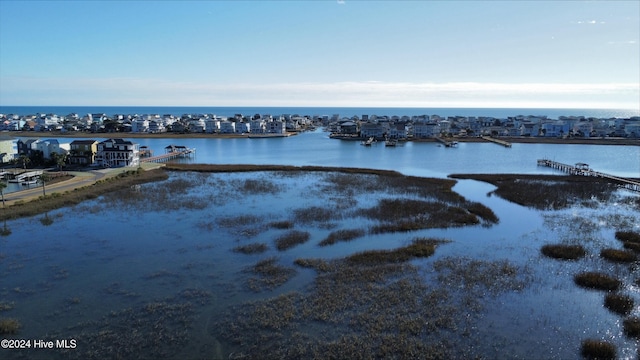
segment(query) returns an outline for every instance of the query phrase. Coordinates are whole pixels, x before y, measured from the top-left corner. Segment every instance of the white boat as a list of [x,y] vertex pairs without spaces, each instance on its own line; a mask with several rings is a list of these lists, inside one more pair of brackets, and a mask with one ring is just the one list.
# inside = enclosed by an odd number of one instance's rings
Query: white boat
[[37,179],[33,179],[31,180],[27,180],[21,181],[21,184],[27,186],[25,185],[37,184],[38,180]]

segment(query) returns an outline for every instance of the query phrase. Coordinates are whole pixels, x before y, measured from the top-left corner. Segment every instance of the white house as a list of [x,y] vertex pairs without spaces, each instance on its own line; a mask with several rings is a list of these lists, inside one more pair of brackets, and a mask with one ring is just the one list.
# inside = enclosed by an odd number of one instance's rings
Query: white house
[[235,122],[233,122],[228,120],[224,120],[220,122],[220,133],[223,134],[231,134],[235,133]]
[[430,121],[426,122],[415,122],[413,126],[413,136],[416,138],[427,138],[437,136],[440,132],[440,127],[438,123]]
[[109,139],[97,144],[96,162],[101,166],[106,167],[113,167],[136,166],[140,165],[139,148],[139,144],[127,140],[119,139]]

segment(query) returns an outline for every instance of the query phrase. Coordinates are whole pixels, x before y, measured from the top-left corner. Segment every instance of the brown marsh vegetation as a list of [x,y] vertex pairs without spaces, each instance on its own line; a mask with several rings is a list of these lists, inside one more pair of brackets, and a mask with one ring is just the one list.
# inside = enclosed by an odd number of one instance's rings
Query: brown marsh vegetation
[[618,314],[623,315],[628,315],[632,311],[634,306],[634,302],[633,298],[627,295],[615,293],[608,293],[605,297],[604,305],[608,309]]
[[0,335],[15,334],[17,334],[21,326],[20,322],[16,319],[10,318],[2,318],[4,319],[0,319]]
[[296,269],[285,267],[278,264],[278,259],[274,257],[270,257],[259,261],[246,271],[258,276],[256,277],[252,277],[248,279],[248,287],[252,290],[257,292],[272,289],[285,283],[296,274]]
[[[472,338],[476,315],[471,314],[468,304],[469,298],[477,298],[478,293],[494,294],[523,289],[522,269],[507,262],[461,261],[450,259],[442,261],[441,270],[446,272],[440,279],[445,282],[433,287],[427,285],[416,267],[409,262],[398,262],[395,256],[382,256],[373,261],[353,261],[352,257],[334,260],[312,259],[296,259],[297,265],[318,270],[309,293],[289,292],[261,301],[246,303],[237,307],[222,321],[211,328],[215,336],[229,342],[234,356],[251,359],[261,358],[266,354],[274,358],[290,359],[309,358],[418,358],[431,359],[476,357],[473,346],[462,346],[457,340]],[[398,253],[408,252],[413,255],[400,255],[403,259],[414,256],[430,256],[434,245],[444,241],[439,239],[417,239]],[[471,287],[459,288],[454,282],[473,283],[477,278],[486,279]],[[462,293],[448,291],[455,288]],[[472,271],[465,270],[470,264]]]
[[616,239],[625,242],[640,243],[640,233],[632,231],[616,231],[615,234]]
[[256,254],[265,252],[268,248],[267,244],[263,243],[255,243],[251,244],[234,247],[233,251],[245,254]]
[[582,342],[581,349],[581,353],[584,358],[588,359],[593,360],[597,359],[602,360],[616,359],[616,349],[614,345],[609,342],[601,340],[593,339],[587,339]]
[[333,231],[324,239],[319,243],[319,246],[325,246],[332,245],[338,242],[345,241],[350,241],[356,239],[365,235],[366,233],[364,229],[343,229],[341,230]]
[[275,239],[276,248],[281,251],[287,250],[297,245],[307,242],[311,237],[310,233],[305,231],[292,230],[282,235],[281,235]]
[[414,239],[410,245],[390,250],[371,250],[352,254],[345,259],[352,264],[365,265],[372,265],[388,263],[396,263],[405,262],[414,258],[428,257],[434,254],[436,245],[442,242],[442,240],[429,239]]
[[632,318],[628,318],[623,321],[623,325],[624,333],[628,336],[633,338],[640,339],[640,318],[638,317],[630,317]]
[[497,186],[494,193],[503,198],[521,205],[543,210],[550,209],[556,210],[565,208],[578,202],[595,200],[604,201],[609,199],[617,187],[603,179],[594,177],[580,176],[548,175],[496,174],[456,174],[449,177],[461,179],[472,179],[487,182]]
[[542,254],[548,257],[557,259],[570,260],[576,260],[585,256],[586,255],[586,251],[583,246],[579,245],[550,244],[542,246],[541,250]]
[[582,287],[593,289],[610,291],[614,291],[619,289],[621,285],[621,281],[611,276],[602,273],[594,272],[584,272],[574,276],[574,280],[576,284]]
[[626,263],[633,262],[637,260],[637,256],[633,251],[627,250],[623,250],[608,248],[606,249],[602,249],[600,253],[600,257],[613,262]]

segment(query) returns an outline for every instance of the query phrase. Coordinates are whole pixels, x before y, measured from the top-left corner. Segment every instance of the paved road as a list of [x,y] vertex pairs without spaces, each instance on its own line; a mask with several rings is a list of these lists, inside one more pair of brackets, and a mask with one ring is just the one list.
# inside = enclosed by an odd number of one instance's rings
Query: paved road
[[[124,171],[131,170],[135,168],[113,168],[109,169],[104,169],[85,171],[68,171],[67,173],[75,177],[72,179],[50,185],[45,185],[45,190],[46,194],[58,193],[62,193],[93,184],[97,181],[106,177],[114,176]],[[37,198],[43,194],[42,184],[34,185],[31,188],[10,193],[4,195],[6,206],[10,205],[17,201],[28,201]],[[145,163],[140,166],[146,170],[150,170],[164,166],[164,164],[152,163]]]
[[[74,178],[69,180],[64,181],[50,185],[45,185],[45,189],[46,194],[58,193],[62,193],[92,184],[108,175],[112,174],[115,170],[108,169],[106,170],[95,170],[78,172],[74,171],[66,172],[69,174],[74,176]],[[5,194],[4,197],[7,206],[12,204],[16,201],[26,201],[37,198],[43,194],[43,189],[41,184],[33,184],[27,189]]]

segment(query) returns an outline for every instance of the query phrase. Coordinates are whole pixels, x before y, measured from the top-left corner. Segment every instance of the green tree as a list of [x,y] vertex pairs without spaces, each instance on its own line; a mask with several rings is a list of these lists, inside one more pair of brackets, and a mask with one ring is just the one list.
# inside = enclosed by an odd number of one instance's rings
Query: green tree
[[31,159],[25,155],[23,154],[21,155],[20,155],[18,160],[22,165],[24,170],[25,168],[26,170],[27,164],[31,163]]
[[40,177],[40,182],[42,183],[43,195],[44,196],[46,196],[45,185],[46,181],[47,183],[51,178],[49,174],[43,172],[43,173]]
[[5,207],[4,190],[7,186],[6,182],[0,181],[0,195],[2,199],[3,207],[3,208]]

